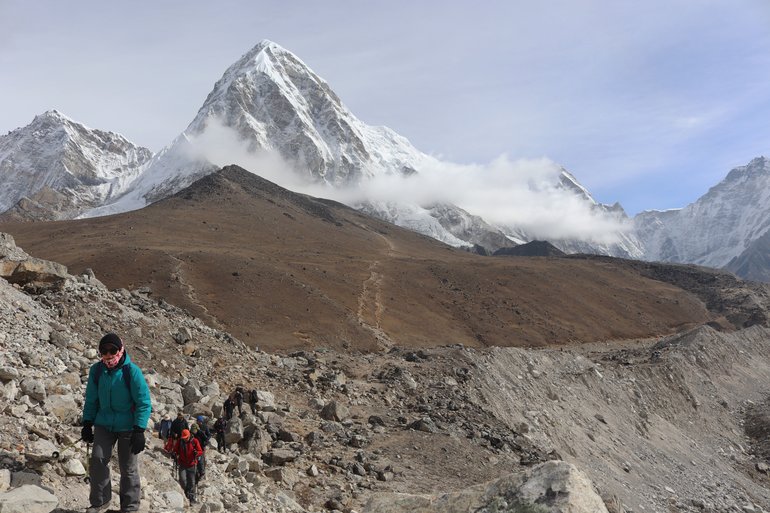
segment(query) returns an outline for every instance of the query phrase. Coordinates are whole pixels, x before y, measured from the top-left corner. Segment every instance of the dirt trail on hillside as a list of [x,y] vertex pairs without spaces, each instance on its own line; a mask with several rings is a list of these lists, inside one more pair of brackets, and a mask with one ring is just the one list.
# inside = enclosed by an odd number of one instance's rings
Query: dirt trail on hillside
[[[377,259],[372,262],[369,267],[369,275],[362,283],[361,292],[358,298],[357,320],[360,325],[371,332],[377,342],[378,348],[383,351],[391,349],[395,344],[383,329],[382,322],[386,309],[383,299],[383,283],[386,277],[381,271],[383,267],[381,260]],[[386,235],[378,234],[388,247],[384,255],[388,260],[394,257],[395,245]]]

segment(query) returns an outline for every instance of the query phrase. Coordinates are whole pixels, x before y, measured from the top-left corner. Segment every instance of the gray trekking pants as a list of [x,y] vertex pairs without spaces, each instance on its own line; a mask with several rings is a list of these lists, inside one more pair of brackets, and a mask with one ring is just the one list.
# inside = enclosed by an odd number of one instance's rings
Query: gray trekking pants
[[186,468],[179,466],[179,482],[184,491],[185,495],[191,502],[196,500],[195,494],[196,480],[196,465]]
[[131,512],[138,511],[141,497],[141,489],[139,472],[138,455],[131,454],[131,431],[123,432],[112,432],[101,426],[96,425],[94,429],[94,443],[89,466],[90,488],[90,506],[98,507],[111,501],[112,496],[109,463],[112,456],[113,448],[117,442],[118,459],[120,472],[120,485],[119,490],[121,512]]

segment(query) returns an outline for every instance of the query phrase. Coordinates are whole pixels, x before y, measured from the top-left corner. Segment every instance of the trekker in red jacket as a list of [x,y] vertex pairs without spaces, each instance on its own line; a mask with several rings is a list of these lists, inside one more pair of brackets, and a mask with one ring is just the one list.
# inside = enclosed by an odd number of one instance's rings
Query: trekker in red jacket
[[173,453],[177,459],[179,470],[179,478],[180,484],[184,490],[186,496],[192,505],[196,502],[195,492],[196,478],[196,473],[198,458],[204,453],[198,440],[191,436],[189,429],[184,429],[179,440],[175,444]]

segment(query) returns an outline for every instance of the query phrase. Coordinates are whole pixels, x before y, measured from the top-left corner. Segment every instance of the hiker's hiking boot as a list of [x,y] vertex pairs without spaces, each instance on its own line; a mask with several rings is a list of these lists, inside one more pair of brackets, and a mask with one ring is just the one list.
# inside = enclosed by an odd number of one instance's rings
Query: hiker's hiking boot
[[100,506],[90,506],[90,507],[86,509],[86,513],[106,513],[110,508],[110,503],[108,500],[108,502]]

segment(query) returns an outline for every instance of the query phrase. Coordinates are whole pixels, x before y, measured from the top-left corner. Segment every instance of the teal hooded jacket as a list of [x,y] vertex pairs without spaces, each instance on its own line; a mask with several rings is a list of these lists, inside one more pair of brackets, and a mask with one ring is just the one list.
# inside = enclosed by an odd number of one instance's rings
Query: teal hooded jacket
[[[113,432],[120,432],[131,431],[136,426],[146,430],[152,408],[149,388],[142,372],[137,365],[132,364],[127,352],[121,363],[113,369],[107,369],[106,365],[100,361],[90,367],[85,397],[83,413],[83,421],[92,423]],[[130,378],[130,391],[127,385],[121,368],[125,366],[129,366]],[[102,366],[97,388],[95,377],[96,368]]]

